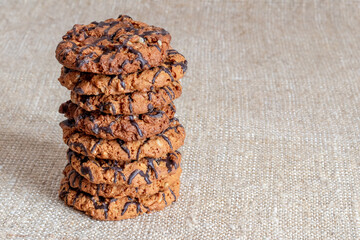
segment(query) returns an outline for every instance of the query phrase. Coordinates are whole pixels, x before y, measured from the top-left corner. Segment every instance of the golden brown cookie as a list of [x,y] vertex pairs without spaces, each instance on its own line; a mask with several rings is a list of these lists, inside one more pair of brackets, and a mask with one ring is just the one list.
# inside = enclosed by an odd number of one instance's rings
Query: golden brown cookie
[[163,110],[155,109],[148,113],[137,115],[111,115],[102,113],[98,111],[88,112],[69,101],[62,104],[59,109],[59,112],[64,114],[69,120],[74,119],[74,125],[77,130],[96,137],[106,139],[120,139],[124,141],[132,141],[144,139],[160,133],[169,127],[170,121],[175,115],[175,108],[168,105]]
[[161,28],[147,25],[147,24],[134,20],[128,16],[121,15],[116,19],[110,19],[99,22],[93,22],[87,25],[77,24],[63,36],[63,40],[58,45],[56,51],[56,57],[59,62],[66,67],[83,72],[89,72],[101,74],[115,75],[123,73],[132,73],[138,71],[144,70],[161,65],[166,57],[166,52],[170,47],[171,36],[167,31]]
[[98,196],[93,196],[76,189],[70,187],[69,179],[65,177],[62,180],[59,192],[59,196],[65,203],[65,204],[85,213],[95,219],[102,220],[119,220],[133,218],[144,213],[150,213],[154,211],[158,211],[164,209],[164,208],[177,200],[179,196],[180,181],[176,182],[163,191],[150,196],[138,198],[125,197],[115,198],[105,198]]
[[82,72],[63,67],[61,71],[61,75],[58,80],[63,86],[79,95],[98,95],[102,94],[107,95],[118,95],[137,91],[142,92],[148,92],[156,90],[182,78],[187,68],[187,62],[184,56],[173,49],[167,51],[167,57],[165,61],[162,65],[143,71],[130,74],[108,75],[97,74]]
[[68,145],[70,149],[85,156],[103,159],[109,159],[121,161],[129,161],[146,157],[158,158],[167,153],[178,149],[183,145],[185,137],[185,131],[178,119],[174,118],[170,120],[170,126],[161,133],[147,139],[129,142],[125,142],[118,139],[112,140],[100,139],[93,136],[78,132],[74,126],[70,121],[66,120],[60,123],[63,130],[63,136],[64,142]]
[[95,196],[95,195],[107,198],[118,198],[128,196],[132,198],[139,198],[143,196],[149,196],[161,191],[165,191],[168,187],[180,179],[180,177],[182,170],[179,166],[174,173],[166,177],[157,179],[150,184],[144,184],[137,187],[133,187],[130,185],[125,184],[121,185],[107,184],[98,184],[92,183],[87,179],[83,177],[74,170],[70,163],[65,168],[63,172],[64,174],[69,180],[70,187],[78,189],[91,195]]
[[98,110],[105,113],[114,115],[121,114],[127,115],[140,114],[146,113],[150,111],[155,108],[161,109],[165,106],[170,104],[177,98],[181,96],[182,90],[181,84],[177,81],[173,81],[168,85],[160,88],[160,89],[148,92],[136,92],[118,95],[79,95],[72,91],[71,94],[71,101],[87,111],[94,111]]
[[105,184],[130,185],[134,187],[137,187],[144,184],[150,184],[158,179],[163,178],[174,173],[180,165],[181,159],[181,154],[177,151],[165,154],[165,155],[159,158],[151,158],[147,157],[138,160],[125,163],[121,161],[98,159],[84,156],[69,149],[67,155],[68,160],[71,165],[79,174],[93,183],[98,184],[104,183]]

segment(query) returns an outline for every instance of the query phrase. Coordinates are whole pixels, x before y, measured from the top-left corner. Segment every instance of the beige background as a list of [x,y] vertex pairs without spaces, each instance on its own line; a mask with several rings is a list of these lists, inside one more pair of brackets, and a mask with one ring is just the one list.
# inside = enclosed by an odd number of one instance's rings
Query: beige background
[[[0,84],[0,239],[105,239],[109,238],[130,239],[359,239],[360,181],[359,139],[360,135],[360,61],[360,3],[353,1],[294,1],[290,4],[282,1],[155,1],[47,1],[0,1]],[[69,92],[57,82],[61,67],[54,57],[55,48],[64,33],[76,23],[87,23],[117,16],[122,12],[137,19],[166,28],[173,36],[172,45],[189,59],[189,70],[182,82],[184,87],[182,97],[176,101],[179,117],[188,130],[186,144],[182,149],[184,158],[182,179],[181,200],[164,211],[121,222],[99,222],[67,207],[58,199],[57,194],[62,170],[66,162],[65,155],[66,148],[61,139],[62,133],[58,124],[63,118],[57,111],[59,105],[69,98]]]

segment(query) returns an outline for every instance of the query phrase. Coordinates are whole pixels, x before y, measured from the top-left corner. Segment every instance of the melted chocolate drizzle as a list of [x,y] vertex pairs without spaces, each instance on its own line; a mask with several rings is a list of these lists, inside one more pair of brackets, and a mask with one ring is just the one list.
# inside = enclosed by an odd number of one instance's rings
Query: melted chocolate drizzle
[[176,96],[174,92],[171,87],[167,86],[164,87],[167,88],[168,91],[171,92],[172,96],[172,98],[175,98]]
[[104,215],[106,220],[108,217],[108,210],[111,203],[117,201],[117,199],[115,198],[110,199],[108,203],[105,202],[105,198],[104,198],[100,196],[98,196],[99,200],[99,202],[96,201],[94,197],[91,197],[91,199],[93,203],[94,208],[97,209],[103,209],[104,211]]
[[123,89],[126,89],[126,85],[123,78],[121,74],[120,75],[119,73],[118,78],[120,81],[120,83]]
[[131,173],[128,179],[128,183],[129,185],[131,184],[133,180],[138,174],[144,178],[147,184],[151,184],[152,183],[149,179],[149,175],[148,174],[143,172],[142,170],[138,169],[137,169]]
[[160,66],[158,71],[154,74],[154,76],[152,80],[152,84],[154,85],[156,81],[157,78],[161,72],[164,72],[169,75],[170,78],[173,83],[174,79],[169,69],[163,66]]
[[173,147],[171,142],[168,137],[163,134],[159,134],[159,136],[160,136],[168,143],[169,147],[173,150]]
[[98,124],[94,124],[94,125],[92,129],[93,133],[95,134],[99,134],[100,131],[103,131],[112,135],[113,137],[114,135],[114,134],[111,128],[114,123],[115,125],[115,121],[113,121],[107,126],[99,127]]
[[75,173],[75,176],[72,181],[71,184],[71,186],[75,186],[75,183],[78,178],[79,178],[79,189],[81,189],[82,182],[82,178],[81,175],[77,174],[78,173],[74,170],[71,170],[71,171],[68,175],[69,180],[73,174],[74,175]]
[[121,166],[120,168],[118,161],[113,161],[111,164],[109,163],[110,166],[108,167],[103,167],[103,171],[104,169],[105,171],[110,169],[114,171],[114,177],[113,182],[116,183],[117,181],[118,176],[119,172],[120,174],[123,179],[123,181],[126,181],[126,177],[125,176],[122,172],[123,170]]
[[167,50],[168,55],[172,55],[179,54],[175,49],[171,49]]
[[[74,92],[80,95],[84,94],[84,93],[83,89],[79,88],[75,86],[73,89]],[[76,84],[77,86],[80,82],[79,80],[78,83]]]
[[151,101],[152,99],[153,89],[155,88],[151,87],[149,92],[147,93],[148,95],[148,100]]
[[[184,74],[185,72],[186,74],[187,68],[187,63],[188,63],[186,59],[184,62],[176,62],[172,63],[172,67],[173,66],[175,67],[180,66]],[[169,64],[169,62],[165,62],[165,64]]]
[[85,167],[81,166],[81,173],[84,175],[88,174],[91,182],[92,181],[94,180],[94,177],[93,177],[91,169],[89,167]]
[[101,184],[97,184],[97,188],[96,192],[98,196],[100,192],[100,188],[103,192],[104,190],[105,185],[102,183]]
[[[100,109],[98,110],[103,111],[105,110],[107,106],[110,106],[111,111],[113,115],[116,115],[116,109],[113,103],[111,102],[106,102],[102,103],[98,104],[100,105],[95,105]],[[89,98],[86,99],[89,100]],[[82,95],[85,96],[87,95]]]
[[137,131],[139,136],[142,137],[143,137],[143,134],[139,126],[135,120],[133,115],[129,115],[129,117],[131,124],[135,127]]
[[137,213],[138,213],[142,212],[140,204],[140,202],[133,199],[129,197],[128,198],[128,202],[125,203],[123,210],[121,214],[122,217],[126,212],[128,208],[131,204],[135,204],[136,205],[136,209]]
[[110,78],[108,82],[108,86],[110,86],[111,85],[113,80],[115,77],[115,75],[111,75],[109,76]]
[[89,155],[88,154],[86,147],[81,143],[75,142],[75,143],[73,142],[71,143],[66,144],[71,148],[77,148],[77,147],[81,148],[81,149],[84,153],[85,156]]
[[164,111],[156,109],[153,109],[153,110],[146,114],[147,115],[153,118],[161,118],[165,113]]
[[[177,125],[172,127],[169,127],[166,129],[161,133],[156,136],[161,136],[168,144],[171,149],[173,149],[172,143],[171,142],[168,137],[167,137],[164,135],[166,131],[173,129],[174,129],[176,133],[179,133],[178,129],[179,127],[183,128],[184,127],[180,124]],[[136,160],[138,160],[141,152],[141,148],[150,140],[148,137],[138,149],[136,157]],[[170,123],[174,121],[180,121],[176,118],[172,118],[171,120],[170,118]]]
[[77,191],[77,192],[73,200],[72,206],[73,205],[74,206],[78,197],[79,197],[81,192],[79,191]]
[[133,109],[132,104],[133,98],[132,100],[131,94],[126,94],[128,95],[129,109],[130,113],[133,114]]
[[138,149],[136,157],[136,160],[139,160],[139,158],[141,151],[142,146],[143,146],[149,141],[149,137],[148,139],[146,139]]
[[61,123],[67,126],[67,127],[71,127],[71,128],[75,126],[75,121],[72,119],[68,119],[61,122]]
[[[154,159],[157,163],[159,166],[160,162],[165,162],[166,164],[167,170],[168,168],[168,173],[170,173],[174,167],[174,169],[177,169],[178,168],[178,164],[173,160],[172,160],[171,156],[175,156],[177,159],[178,157],[176,154],[172,153],[168,153],[167,157],[166,158],[162,158]],[[177,151],[175,151],[176,153],[180,155],[181,154]]]
[[148,111],[150,112],[154,110],[154,107],[150,102],[147,106]]
[[[151,101],[152,100],[152,96],[154,88],[152,85],[150,88],[150,91],[147,93],[148,97],[148,101]],[[152,112],[154,109],[154,107],[150,102],[147,107],[149,112]]]
[[176,110],[174,106],[173,102],[169,102],[171,103],[169,105],[172,111],[176,112]]
[[169,188],[169,189],[174,198],[174,203],[177,199],[175,194],[170,187]]
[[147,163],[147,169],[145,173],[141,170],[138,169],[132,172],[129,177],[128,182],[129,186],[131,184],[133,180],[138,174],[144,178],[147,183],[147,184],[151,184],[151,181],[149,179],[149,172],[152,171],[154,172],[156,180],[157,178],[158,180],[158,174],[154,165],[154,160],[159,166],[160,162],[165,162],[169,173],[171,172],[173,168],[176,169],[178,168],[178,164],[171,158],[172,155],[178,158],[178,156],[176,154],[172,153],[167,153],[169,154],[165,157],[167,158],[158,158],[158,159],[146,157]]
[[[171,101],[173,100],[173,96],[172,96],[167,88],[163,87],[160,89],[163,89],[169,97]],[[174,95],[174,97],[175,97],[175,96]],[[165,101],[165,100],[164,99],[164,101]]]
[[116,139],[117,143],[120,145],[121,149],[127,153],[129,159],[131,158],[130,151],[125,145],[125,142],[124,141],[120,139]]
[[167,206],[167,203],[164,191],[162,194],[163,198],[164,201],[166,206]]
[[94,153],[94,152],[96,148],[102,141],[102,139],[100,139],[92,146],[94,147],[92,147],[90,152],[93,153]]
[[76,153],[70,149],[69,149],[67,153],[68,162],[71,163],[72,163],[72,157],[74,157],[80,161],[80,170],[81,174],[85,175],[89,175],[90,181],[93,181],[94,179],[91,169],[89,167],[83,166],[84,163],[90,160],[89,159],[87,156],[84,156],[84,158],[80,158],[77,153]]

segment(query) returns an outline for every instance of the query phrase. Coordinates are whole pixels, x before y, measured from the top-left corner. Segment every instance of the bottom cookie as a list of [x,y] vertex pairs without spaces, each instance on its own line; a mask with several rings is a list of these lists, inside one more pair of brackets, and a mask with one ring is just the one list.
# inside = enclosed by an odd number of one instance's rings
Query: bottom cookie
[[144,213],[150,213],[154,211],[158,211],[163,209],[167,206],[176,201],[179,196],[180,182],[179,180],[174,183],[165,190],[147,197],[137,198],[126,197],[114,198],[106,198],[99,196],[93,196],[76,189],[70,187],[69,179],[66,177],[62,179],[59,193],[59,197],[68,205],[76,209],[81,211],[95,219],[102,220],[119,220],[133,218]]

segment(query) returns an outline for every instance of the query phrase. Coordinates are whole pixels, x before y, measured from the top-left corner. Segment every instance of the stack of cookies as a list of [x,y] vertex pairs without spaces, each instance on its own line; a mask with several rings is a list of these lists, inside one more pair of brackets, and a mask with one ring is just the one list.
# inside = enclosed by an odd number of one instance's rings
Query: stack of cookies
[[63,130],[63,139],[69,148],[67,152],[68,164],[63,171],[64,175],[59,194],[61,199],[68,205],[96,219],[103,220],[117,220],[136,217],[140,214],[160,210],[176,201],[179,195],[181,153],[177,150],[184,144],[185,132],[178,119],[174,117],[175,111],[173,100],[181,96],[182,88],[179,81],[183,76],[187,67],[186,59],[170,46],[171,35],[165,30],[134,20],[128,16],[121,15],[116,19],[110,19],[85,25],[76,25],[64,35],[56,50],[56,58],[63,65],[59,82],[71,91],[71,99],[60,106],[59,111],[68,119],[60,123]]

